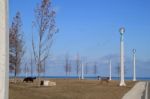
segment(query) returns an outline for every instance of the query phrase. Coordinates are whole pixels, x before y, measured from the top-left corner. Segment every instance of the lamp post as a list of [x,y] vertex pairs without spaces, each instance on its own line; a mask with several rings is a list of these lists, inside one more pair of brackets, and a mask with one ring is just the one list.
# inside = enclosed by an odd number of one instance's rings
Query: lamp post
[[126,85],[124,81],[124,42],[123,35],[125,31],[125,29],[126,28],[122,27],[119,29],[120,35],[120,74],[121,72],[120,77],[120,86],[126,86]]
[[83,81],[84,77],[84,66],[82,62],[81,67],[81,78]]
[[110,59],[109,64],[110,74],[109,79],[111,82],[111,61]]
[[133,49],[133,81],[136,81],[136,69],[135,64],[136,66],[135,61],[135,55],[136,51],[137,50]]
[[0,41],[0,99],[8,99],[8,77],[9,79],[8,75],[9,59],[9,42],[8,44],[9,39],[8,24],[8,0],[0,0],[0,36],[1,34]]

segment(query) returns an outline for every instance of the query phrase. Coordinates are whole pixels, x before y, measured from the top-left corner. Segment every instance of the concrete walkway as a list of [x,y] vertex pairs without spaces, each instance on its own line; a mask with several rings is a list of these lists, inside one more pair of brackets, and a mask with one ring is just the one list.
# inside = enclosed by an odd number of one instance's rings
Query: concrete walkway
[[144,93],[146,85],[146,82],[139,82],[135,84],[135,85],[129,92],[124,95],[122,99],[142,99],[142,97]]

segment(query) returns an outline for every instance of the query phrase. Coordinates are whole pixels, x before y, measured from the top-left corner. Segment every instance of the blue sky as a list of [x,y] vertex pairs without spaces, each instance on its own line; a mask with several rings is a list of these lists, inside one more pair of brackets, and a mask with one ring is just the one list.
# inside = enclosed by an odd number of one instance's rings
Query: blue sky
[[[46,75],[59,75],[60,73],[64,73],[63,67],[64,65],[64,58],[66,53],[69,53],[71,60],[75,60],[76,53],[80,53],[80,56],[86,57],[87,61],[91,63],[97,61],[101,75],[107,75],[108,68],[107,63],[111,55],[113,64],[114,76],[115,74],[115,67],[119,62],[119,55],[120,51],[119,50],[120,46],[119,39],[120,41],[120,36],[118,31],[120,27],[124,26],[126,30],[124,36],[125,48],[126,66],[128,69],[127,76],[132,76],[132,49],[134,48],[138,51],[136,52],[137,64],[137,76],[150,76],[150,46],[148,45],[150,41],[150,5],[150,1],[148,0],[90,0],[52,0],[53,6],[56,11],[56,19],[57,27],[59,28],[59,32],[55,35],[54,40],[53,47],[52,45],[51,51],[50,68]],[[31,28],[32,24],[31,24],[34,19],[34,9],[37,3],[38,3],[42,0],[33,0],[31,3],[31,0],[9,0],[9,14],[10,24],[12,21],[12,19],[15,15],[17,11],[20,11],[21,13],[23,25],[23,30],[25,34],[26,44],[28,52],[31,48],[30,39],[31,41]]]

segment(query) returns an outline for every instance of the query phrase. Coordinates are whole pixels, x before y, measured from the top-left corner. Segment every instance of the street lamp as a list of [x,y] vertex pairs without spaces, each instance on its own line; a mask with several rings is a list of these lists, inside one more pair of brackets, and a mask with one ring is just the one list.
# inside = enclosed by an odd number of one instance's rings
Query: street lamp
[[119,30],[120,34],[123,35],[125,31],[125,28],[123,27],[122,26]]
[[111,72],[112,67],[111,60],[109,62],[109,68],[110,70],[109,79],[111,82],[112,78],[111,76],[113,76],[111,74],[112,70]]
[[83,81],[84,77],[84,64],[82,62],[81,67],[81,78]]
[[120,86],[126,86],[126,85],[124,81],[124,42],[123,35],[125,31],[125,29],[126,28],[122,27],[119,29],[120,35],[120,74],[121,72],[120,77]]
[[9,5],[8,1],[10,0],[0,0],[0,36],[1,34],[0,41],[0,99],[8,99],[8,92],[9,86],[8,88],[9,82],[9,70],[8,72],[9,68],[9,33],[8,29],[9,31],[8,26],[8,3]]
[[137,50],[133,49],[133,81],[136,81],[136,73],[135,60],[135,55],[136,51]]

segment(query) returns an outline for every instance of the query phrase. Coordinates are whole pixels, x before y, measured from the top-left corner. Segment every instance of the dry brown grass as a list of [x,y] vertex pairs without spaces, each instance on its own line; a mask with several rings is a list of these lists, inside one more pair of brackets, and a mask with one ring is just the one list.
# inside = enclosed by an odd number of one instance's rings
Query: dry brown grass
[[11,82],[10,86],[9,99],[121,99],[122,96],[128,91],[132,88],[135,83],[131,81],[127,81],[127,87],[120,87],[118,86],[119,82],[117,81],[112,81],[108,83],[105,82],[101,83],[97,80],[83,80],[61,79],[51,79],[51,81],[55,81],[57,85],[52,87],[38,87],[33,84],[30,83],[30,84],[21,83],[13,84]]

